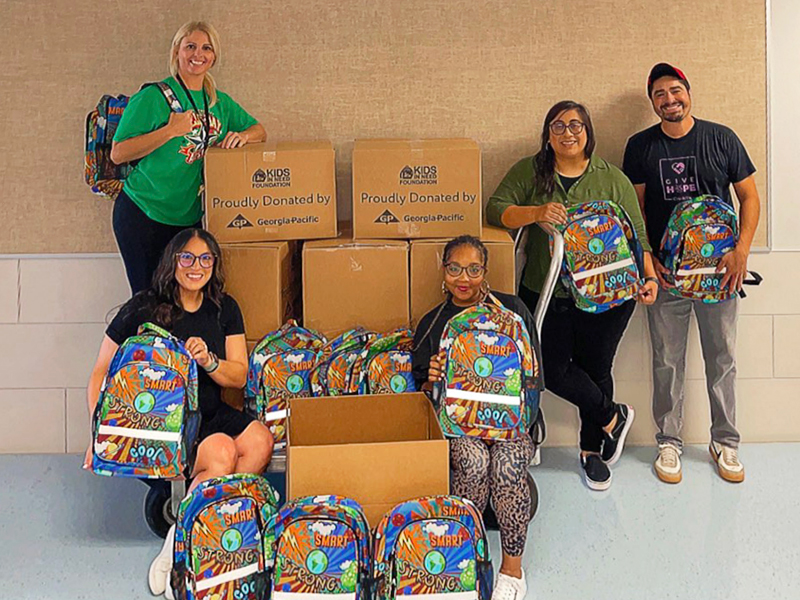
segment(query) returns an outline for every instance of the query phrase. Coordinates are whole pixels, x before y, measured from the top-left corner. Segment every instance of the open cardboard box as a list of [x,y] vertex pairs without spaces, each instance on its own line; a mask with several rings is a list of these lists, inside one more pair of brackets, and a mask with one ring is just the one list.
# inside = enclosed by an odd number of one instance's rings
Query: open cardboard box
[[415,392],[402,394],[291,399],[288,423],[287,471],[287,495],[289,499],[305,496],[336,494],[352,498],[361,504],[371,526],[376,526],[383,515],[400,502],[422,496],[449,493],[449,463],[448,442],[444,437],[431,404],[423,393]]

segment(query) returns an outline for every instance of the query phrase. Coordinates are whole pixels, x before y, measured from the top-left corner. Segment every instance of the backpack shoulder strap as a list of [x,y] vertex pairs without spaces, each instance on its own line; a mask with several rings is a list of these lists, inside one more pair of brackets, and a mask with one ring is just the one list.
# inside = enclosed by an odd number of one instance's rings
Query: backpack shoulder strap
[[140,91],[150,86],[155,86],[159,88],[171,112],[181,113],[185,111],[171,87],[164,81],[157,82],[145,83],[140,89]]

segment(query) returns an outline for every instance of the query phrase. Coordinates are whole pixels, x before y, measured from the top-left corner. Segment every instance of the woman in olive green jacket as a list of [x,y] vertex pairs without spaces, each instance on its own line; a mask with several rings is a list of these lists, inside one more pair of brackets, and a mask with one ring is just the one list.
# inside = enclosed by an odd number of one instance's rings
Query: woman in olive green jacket
[[[570,101],[561,101],[549,109],[543,124],[540,150],[536,155],[522,159],[513,166],[490,199],[486,210],[489,223],[514,230],[540,221],[558,225],[567,222],[566,206],[600,200],[615,202],[627,212],[645,252],[644,268],[645,281],[637,299],[646,305],[654,302],[658,289],[643,220],[635,191],[631,183],[619,169],[594,154],[595,140],[591,118],[583,105]],[[542,332],[543,369],[547,388],[578,407],[581,420],[580,443],[580,459],[586,483],[592,490],[606,490],[611,484],[610,466],[618,460],[634,417],[633,407],[614,402],[612,367],[617,348],[634,309],[634,303],[628,302],[598,314],[581,311],[575,305],[564,288],[559,284],[546,314]],[[537,227],[532,227],[526,251],[528,258],[519,295],[533,312],[538,299],[550,260],[547,236]]]

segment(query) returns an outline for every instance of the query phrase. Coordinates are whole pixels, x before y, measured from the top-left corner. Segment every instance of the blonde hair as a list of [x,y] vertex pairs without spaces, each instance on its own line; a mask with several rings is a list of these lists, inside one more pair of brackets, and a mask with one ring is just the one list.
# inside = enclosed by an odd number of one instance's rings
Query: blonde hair
[[[206,34],[213,49],[215,56],[213,67],[221,57],[221,49],[219,35],[216,29],[209,23],[202,21],[192,21],[186,23],[179,28],[173,37],[169,59],[169,71],[174,78],[178,73],[178,51],[182,40],[187,36],[197,31],[200,31]],[[206,72],[204,76],[203,87],[209,98],[210,103],[208,107],[213,107],[217,100],[217,90],[215,80],[209,72]]]

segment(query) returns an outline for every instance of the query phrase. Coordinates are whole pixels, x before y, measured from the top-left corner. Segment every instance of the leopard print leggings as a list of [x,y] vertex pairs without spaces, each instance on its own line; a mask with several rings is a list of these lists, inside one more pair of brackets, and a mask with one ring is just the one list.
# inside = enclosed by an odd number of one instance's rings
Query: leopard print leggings
[[482,440],[466,436],[449,440],[451,471],[451,494],[469,498],[483,513],[491,494],[500,529],[502,550],[506,555],[521,556],[524,550],[531,509],[531,499],[527,479],[528,468],[534,452],[534,445],[529,435],[525,434],[520,439],[512,441],[499,441],[489,444]]

